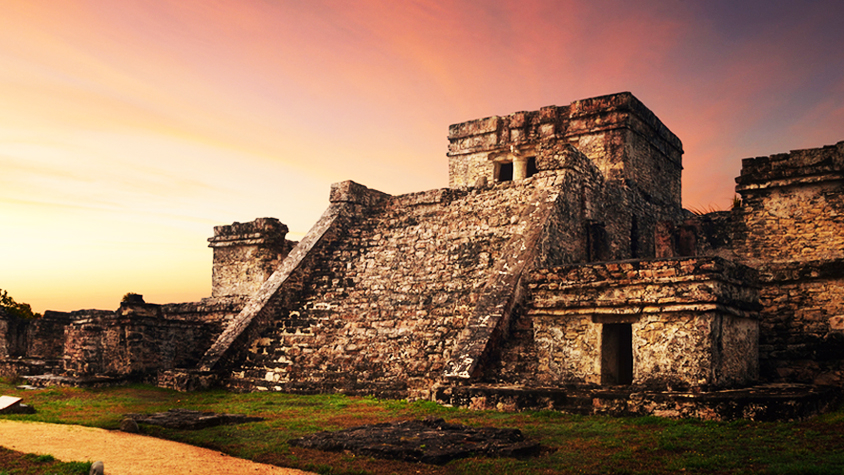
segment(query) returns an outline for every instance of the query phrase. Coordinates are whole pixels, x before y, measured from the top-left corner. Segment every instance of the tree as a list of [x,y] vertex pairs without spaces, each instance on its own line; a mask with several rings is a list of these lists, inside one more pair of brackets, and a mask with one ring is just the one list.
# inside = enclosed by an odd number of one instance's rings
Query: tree
[[10,296],[6,290],[0,289],[0,307],[9,314],[21,318],[32,319],[41,317],[41,314],[33,312],[30,305],[25,303],[18,303]]
[[131,292],[124,294],[122,299],[122,303],[131,304],[141,304],[145,303],[143,297],[143,295]]

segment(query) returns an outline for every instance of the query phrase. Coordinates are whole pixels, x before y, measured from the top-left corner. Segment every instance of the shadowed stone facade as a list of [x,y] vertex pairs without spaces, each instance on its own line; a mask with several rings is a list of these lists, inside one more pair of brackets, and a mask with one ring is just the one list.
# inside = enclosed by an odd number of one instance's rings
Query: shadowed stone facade
[[[744,160],[737,188],[742,202],[732,210],[697,216],[681,205],[682,143],[629,92],[472,121],[448,127],[449,188],[392,196],[350,181],[332,185],[327,211],[298,244],[285,239],[287,227],[272,217],[214,228],[212,296],[200,303],[128,308],[94,314],[66,314],[64,332],[50,355],[63,361],[57,372],[78,377],[97,375],[156,377],[163,386],[189,389],[218,384],[234,389],[343,393],[433,399],[446,403],[505,409],[544,407],[582,412],[637,413],[722,418],[796,414],[749,392],[739,399],[720,398],[723,391],[766,383],[810,383],[822,389],[802,393],[802,404],[823,410],[823,387],[844,387],[844,193],[844,144]],[[14,354],[30,355],[20,335],[31,325],[0,318],[7,368]]]

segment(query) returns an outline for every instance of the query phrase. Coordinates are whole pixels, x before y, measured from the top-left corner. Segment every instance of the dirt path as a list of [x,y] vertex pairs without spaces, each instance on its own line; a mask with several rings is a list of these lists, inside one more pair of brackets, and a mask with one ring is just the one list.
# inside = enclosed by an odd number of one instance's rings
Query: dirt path
[[256,463],[224,455],[219,452],[175,442],[134,434],[80,426],[0,420],[0,446],[27,453],[48,454],[62,461],[103,461],[106,475],[132,475],[183,474],[190,473],[200,475],[235,474],[271,474],[300,475],[308,472]]

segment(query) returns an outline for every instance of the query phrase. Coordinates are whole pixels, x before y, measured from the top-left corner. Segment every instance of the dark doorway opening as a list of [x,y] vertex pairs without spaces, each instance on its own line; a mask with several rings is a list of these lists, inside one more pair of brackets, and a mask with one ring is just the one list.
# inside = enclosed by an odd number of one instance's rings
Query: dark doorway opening
[[503,162],[497,164],[497,171],[496,178],[498,182],[513,181],[513,162]]
[[631,323],[618,323],[616,324],[603,324],[602,334],[601,363],[601,385],[627,385],[632,384],[633,374],[632,329]]
[[528,157],[526,167],[526,178],[534,176],[538,171],[536,164],[536,157]]

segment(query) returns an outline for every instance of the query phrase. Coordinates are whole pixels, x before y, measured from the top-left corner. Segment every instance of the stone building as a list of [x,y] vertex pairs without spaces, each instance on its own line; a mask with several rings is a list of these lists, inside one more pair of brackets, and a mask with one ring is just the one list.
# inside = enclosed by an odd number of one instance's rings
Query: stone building
[[[284,239],[288,228],[271,217],[215,228],[212,296],[196,304],[126,304],[116,312],[47,315],[66,320],[57,372],[67,377],[156,377],[160,385],[188,389],[217,384],[237,390],[328,392],[433,399],[446,403],[509,409],[544,407],[585,412],[644,413],[726,418],[784,416],[782,404],[739,389],[774,383],[810,383],[791,400],[822,410],[824,388],[844,387],[844,144],[744,160],[737,188],[742,200],[733,210],[697,215],[681,208],[682,143],[632,94],[623,93],[449,126],[449,188],[392,196],[350,181],[332,185],[327,210],[299,244]],[[19,359],[28,353],[16,344]]]

